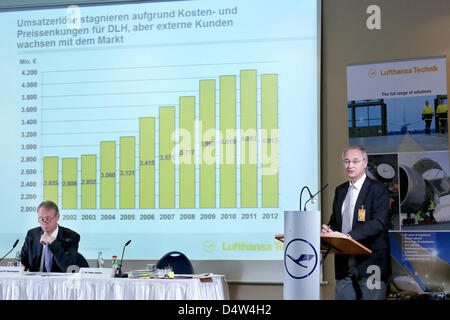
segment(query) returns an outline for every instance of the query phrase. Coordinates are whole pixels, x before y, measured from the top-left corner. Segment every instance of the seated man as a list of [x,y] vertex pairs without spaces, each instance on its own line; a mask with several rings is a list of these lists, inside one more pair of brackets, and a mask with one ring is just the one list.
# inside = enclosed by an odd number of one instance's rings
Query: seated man
[[62,227],[57,224],[60,216],[57,205],[51,201],[45,201],[40,204],[38,208],[38,221],[41,225],[28,231],[21,252],[21,261],[26,270],[30,271],[53,272],[65,272],[70,265],[77,265],[78,257],[78,247],[80,239],[79,234],[67,228]]

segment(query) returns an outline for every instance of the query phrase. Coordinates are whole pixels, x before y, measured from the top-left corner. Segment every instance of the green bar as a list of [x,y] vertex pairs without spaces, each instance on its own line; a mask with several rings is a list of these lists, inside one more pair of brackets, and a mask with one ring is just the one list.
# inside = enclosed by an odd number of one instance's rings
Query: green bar
[[216,154],[215,149],[215,97],[215,80],[200,80],[199,105],[200,124],[201,128],[200,133],[200,208],[215,208],[216,196],[215,157]]
[[77,158],[63,158],[62,161],[62,209],[76,209],[77,207]]
[[180,208],[195,208],[195,157],[194,153],[195,139],[195,97],[188,96],[190,97],[180,97],[180,133],[179,144],[180,148],[179,177],[179,190]]
[[159,180],[159,208],[175,208],[175,171],[174,154],[175,143],[173,137],[175,130],[175,107],[161,107],[159,117],[160,121],[159,128]]
[[59,157],[44,157],[43,164],[43,201],[48,201],[46,200],[52,201],[56,204],[58,204],[58,163]]
[[262,137],[261,142],[261,159],[262,195],[262,207],[278,207],[279,180],[278,165],[278,89],[277,74],[263,74],[261,77],[261,130]]
[[100,209],[112,209],[116,208],[116,141],[101,141],[100,144]]
[[120,209],[128,209],[135,208],[135,137],[120,137],[120,159],[119,157],[120,165]]
[[221,144],[220,184],[220,206],[223,208],[232,208],[236,207],[236,76],[220,76],[220,120]]
[[240,116],[241,138],[241,161],[240,165],[241,171],[241,207],[257,207],[257,135],[256,131],[257,125],[257,108],[256,103],[257,91],[256,70],[241,70],[240,75]]
[[155,118],[151,117],[149,118],[140,118],[140,126],[139,133],[140,131],[139,144],[139,208],[155,208]]
[[94,155],[82,155],[81,158],[81,209],[96,209],[96,185],[97,157],[94,153]]

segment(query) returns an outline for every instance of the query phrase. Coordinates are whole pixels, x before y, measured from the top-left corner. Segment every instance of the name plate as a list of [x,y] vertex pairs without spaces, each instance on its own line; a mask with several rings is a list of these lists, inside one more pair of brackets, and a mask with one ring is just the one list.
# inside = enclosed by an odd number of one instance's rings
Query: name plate
[[82,277],[105,278],[111,278],[115,275],[112,268],[80,268],[79,272],[81,276]]
[[24,274],[24,270],[23,267],[13,266],[3,266],[1,267],[0,268],[0,277],[16,277],[21,276]]

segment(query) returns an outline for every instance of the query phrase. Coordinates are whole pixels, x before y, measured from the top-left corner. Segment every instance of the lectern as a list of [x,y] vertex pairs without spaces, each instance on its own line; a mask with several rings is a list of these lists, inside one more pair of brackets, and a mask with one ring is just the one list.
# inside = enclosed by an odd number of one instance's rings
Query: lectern
[[321,215],[319,211],[284,211],[284,266],[283,295],[285,300],[320,300],[320,227]]
[[[285,211],[285,234],[279,234],[275,235],[276,239],[285,243],[284,266],[284,299],[289,300],[316,300],[320,299],[320,276],[319,274],[320,266],[328,254],[363,255],[371,255],[372,251],[357,241],[346,236],[324,235],[320,235],[320,212],[314,211]],[[319,252],[324,254],[320,262]],[[319,217],[317,222],[315,217]]]

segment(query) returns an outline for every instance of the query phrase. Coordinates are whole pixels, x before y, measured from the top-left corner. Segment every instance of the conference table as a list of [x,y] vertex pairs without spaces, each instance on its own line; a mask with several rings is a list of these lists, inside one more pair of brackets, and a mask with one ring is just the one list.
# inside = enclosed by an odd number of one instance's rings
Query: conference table
[[11,277],[0,277],[0,300],[229,300],[228,283],[223,275],[214,275],[198,278],[170,278],[166,279],[110,278],[84,277],[76,273],[46,274],[34,274],[29,275],[25,274]]

